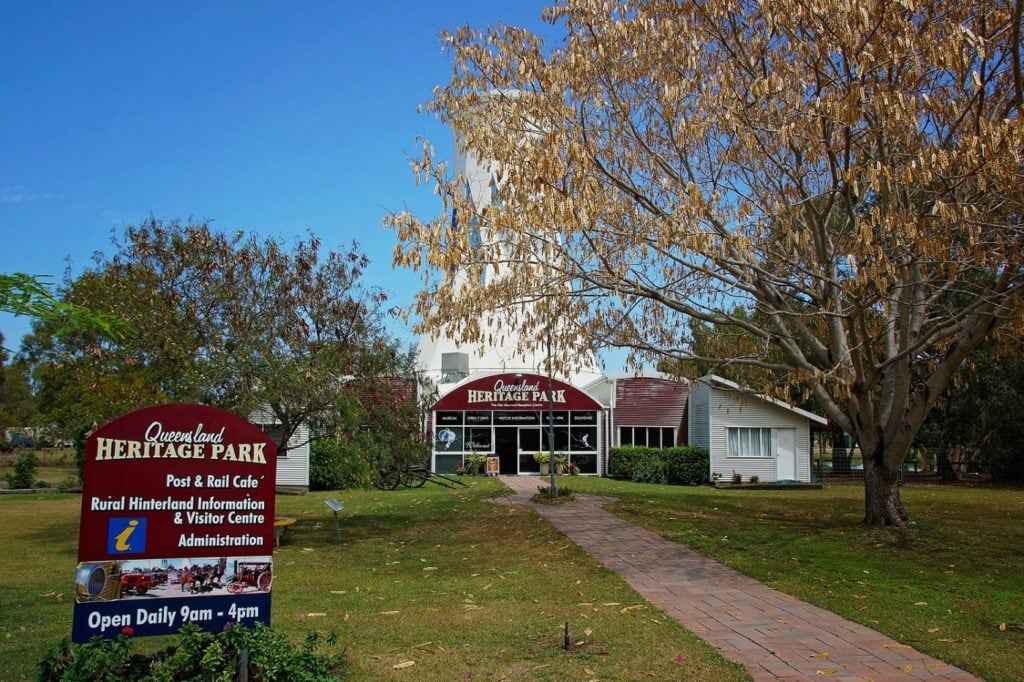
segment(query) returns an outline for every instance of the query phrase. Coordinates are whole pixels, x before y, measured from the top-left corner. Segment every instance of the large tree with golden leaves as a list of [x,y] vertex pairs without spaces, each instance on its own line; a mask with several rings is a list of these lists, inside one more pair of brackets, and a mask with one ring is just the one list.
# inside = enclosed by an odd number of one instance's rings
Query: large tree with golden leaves
[[[460,29],[445,35],[455,61],[452,82],[438,89],[428,108],[453,127],[468,153],[494,160],[499,199],[477,217],[482,243],[440,218],[426,223],[404,213],[388,219],[400,235],[395,262],[424,270],[424,287],[415,305],[425,327],[481,343],[478,320],[500,315],[530,332],[552,328],[562,349],[580,341],[629,347],[642,358],[687,358],[689,318],[743,330],[764,350],[737,358],[707,358],[762,367],[779,379],[773,390],[785,397],[787,385],[805,387],[835,424],[858,438],[865,459],[866,523],[901,526],[907,521],[896,479],[911,441],[956,370],[987,336],[1020,334],[1024,250],[1022,152],[1021,0],[938,1],[768,0],[635,1],[566,0],[545,13],[558,42],[516,28]],[[452,176],[427,145],[414,167],[422,180],[435,183],[448,208],[470,215],[464,182]],[[459,266],[474,270],[490,260],[509,275],[483,287],[447,274]],[[755,313],[739,317],[724,313],[739,306]]]

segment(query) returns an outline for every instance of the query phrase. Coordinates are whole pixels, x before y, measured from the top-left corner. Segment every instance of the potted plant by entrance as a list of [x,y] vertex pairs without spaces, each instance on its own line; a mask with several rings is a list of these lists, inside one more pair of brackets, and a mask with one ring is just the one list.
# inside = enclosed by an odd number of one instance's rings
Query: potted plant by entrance
[[563,452],[564,453],[556,453],[554,459],[555,470],[557,475],[563,475],[566,473],[568,466],[568,454]]
[[470,474],[475,476],[481,474],[486,461],[486,454],[482,454],[474,452],[466,458],[468,469]]
[[539,465],[541,474],[545,475],[549,473],[550,454],[543,452],[536,452],[533,456],[535,460]]

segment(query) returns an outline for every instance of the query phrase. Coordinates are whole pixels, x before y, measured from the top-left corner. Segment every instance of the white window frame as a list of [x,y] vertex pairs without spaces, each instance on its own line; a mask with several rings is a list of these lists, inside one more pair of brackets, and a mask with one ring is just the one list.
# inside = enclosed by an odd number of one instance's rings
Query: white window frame
[[773,429],[768,427],[726,427],[726,458],[742,459],[770,459],[775,457],[775,452],[773,436]]

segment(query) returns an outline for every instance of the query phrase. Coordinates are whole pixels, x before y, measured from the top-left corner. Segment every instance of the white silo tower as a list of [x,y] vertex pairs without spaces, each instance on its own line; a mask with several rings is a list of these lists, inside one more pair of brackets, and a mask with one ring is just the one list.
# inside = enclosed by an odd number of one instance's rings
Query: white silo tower
[[[422,374],[436,385],[439,395],[444,395],[467,377],[500,372],[523,372],[546,373],[547,355],[544,338],[540,338],[523,345],[513,325],[502,325],[498,314],[493,321],[481,320],[484,338],[492,338],[495,342],[481,349],[475,345],[461,346],[447,336],[426,334],[420,337],[418,345],[419,363]],[[456,133],[455,142],[454,176],[465,178],[467,193],[478,214],[495,200],[500,176],[500,168],[498,162],[482,159],[467,151]],[[584,386],[603,376],[591,352],[578,359],[579,368],[570,375],[557,377],[576,386]],[[487,286],[498,278],[512,275],[508,267],[497,273],[493,266],[488,265],[483,272],[483,286]],[[472,217],[455,216],[458,228],[473,231],[482,229]],[[452,274],[456,281],[468,282],[470,277],[465,268]],[[488,234],[472,233],[469,238],[487,242]],[[528,302],[521,304],[527,312],[534,305]]]

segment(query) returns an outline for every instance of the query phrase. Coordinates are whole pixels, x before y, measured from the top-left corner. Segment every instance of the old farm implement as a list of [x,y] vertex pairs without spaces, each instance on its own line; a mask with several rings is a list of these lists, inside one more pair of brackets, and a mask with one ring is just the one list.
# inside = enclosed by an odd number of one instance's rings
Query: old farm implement
[[394,490],[401,486],[413,488],[421,487],[427,482],[453,489],[457,486],[469,487],[457,478],[431,471],[425,464],[412,464],[394,461],[391,465],[379,468],[377,480],[373,483],[376,488],[387,490]]

